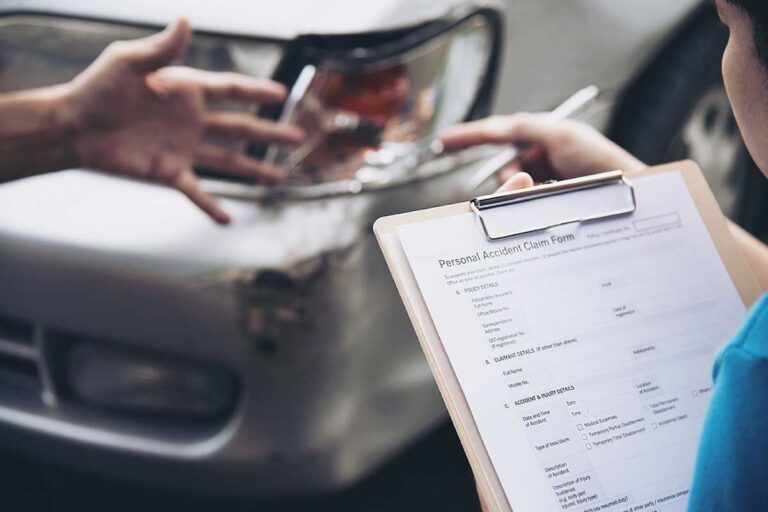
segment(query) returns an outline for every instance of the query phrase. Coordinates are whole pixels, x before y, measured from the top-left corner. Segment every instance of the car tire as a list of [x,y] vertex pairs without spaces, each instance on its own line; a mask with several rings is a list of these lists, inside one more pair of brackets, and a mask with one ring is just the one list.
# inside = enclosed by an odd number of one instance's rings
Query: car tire
[[725,214],[760,238],[768,240],[768,231],[765,220],[768,216],[768,183],[749,156],[738,131],[722,80],[720,58],[727,42],[727,30],[721,25],[713,8],[702,7],[653,60],[622,95],[608,131],[610,137],[646,163],[655,164],[690,158],[699,164]]

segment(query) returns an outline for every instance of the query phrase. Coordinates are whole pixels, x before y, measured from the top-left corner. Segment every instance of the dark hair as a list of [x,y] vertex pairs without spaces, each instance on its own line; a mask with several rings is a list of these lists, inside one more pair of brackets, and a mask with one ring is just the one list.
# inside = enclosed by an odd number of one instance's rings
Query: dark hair
[[751,18],[754,39],[757,55],[764,69],[768,72],[768,2],[765,0],[727,0],[727,2],[742,9]]

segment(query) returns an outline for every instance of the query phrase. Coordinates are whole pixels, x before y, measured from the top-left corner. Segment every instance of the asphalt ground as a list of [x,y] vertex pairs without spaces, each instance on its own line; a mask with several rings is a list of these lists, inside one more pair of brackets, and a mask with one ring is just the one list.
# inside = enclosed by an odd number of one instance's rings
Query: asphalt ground
[[186,512],[216,511],[237,512],[252,511],[279,512],[307,511],[361,512],[438,510],[442,512],[476,512],[480,510],[470,469],[452,425],[447,422],[357,485],[334,494],[274,500],[237,500],[208,496],[182,495],[159,488],[141,487],[88,474],[77,473],[42,462],[0,452],[0,476],[2,483],[0,510],[12,512],[115,511],[145,512],[179,510]]

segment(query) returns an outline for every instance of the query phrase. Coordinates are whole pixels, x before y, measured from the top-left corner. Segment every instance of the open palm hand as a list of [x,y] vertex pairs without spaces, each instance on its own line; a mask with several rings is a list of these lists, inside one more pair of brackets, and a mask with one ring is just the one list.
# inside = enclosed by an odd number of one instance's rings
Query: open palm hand
[[76,147],[80,162],[87,167],[160,183],[175,187],[219,223],[229,223],[229,217],[212,197],[200,188],[193,166],[198,165],[214,168],[234,175],[270,183],[282,178],[281,169],[232,149],[206,142],[206,135],[257,142],[299,143],[304,135],[299,128],[258,119],[247,113],[210,111],[206,100],[219,99],[276,104],[284,99],[286,92],[283,85],[234,73],[216,73],[182,67],[165,67],[185,51],[191,37],[189,25],[182,18],[162,32],[148,38],[112,43],[97,60],[71,83],[71,114],[78,133]]

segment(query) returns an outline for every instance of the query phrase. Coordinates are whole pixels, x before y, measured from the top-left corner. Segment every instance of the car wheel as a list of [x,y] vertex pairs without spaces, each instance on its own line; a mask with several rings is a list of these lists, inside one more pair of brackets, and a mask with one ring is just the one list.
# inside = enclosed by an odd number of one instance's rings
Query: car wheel
[[608,133],[614,140],[647,163],[654,164],[689,158],[699,164],[724,213],[757,236],[768,240],[768,231],[765,220],[768,216],[768,184],[749,156],[738,131],[722,80],[720,59],[728,37],[725,28],[721,26],[713,9],[708,6],[700,10],[623,94]]

